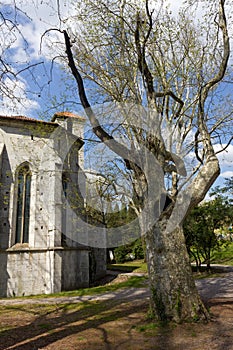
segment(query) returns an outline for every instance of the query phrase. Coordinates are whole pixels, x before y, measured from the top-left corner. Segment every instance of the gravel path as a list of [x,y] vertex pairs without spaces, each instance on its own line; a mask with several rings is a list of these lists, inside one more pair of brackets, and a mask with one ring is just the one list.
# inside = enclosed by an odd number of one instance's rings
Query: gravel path
[[[120,299],[128,301],[132,300],[145,299],[149,298],[150,293],[148,287],[143,288],[132,288],[120,289],[114,292],[107,292],[102,294],[98,294],[90,296],[87,295],[83,296],[58,297],[36,298],[14,298],[0,299],[0,305],[13,305],[36,304],[50,304],[73,303],[84,302],[96,300],[109,300]],[[233,298],[233,266],[221,266],[221,268],[226,273],[224,277],[210,278],[200,279],[195,282],[203,301],[219,298]],[[214,265],[219,268],[220,266]],[[130,275],[134,275],[132,272]]]
[[74,303],[92,301],[115,299],[129,300],[136,300],[144,298],[149,298],[149,292],[148,288],[127,288],[125,289],[120,289],[114,292],[110,292],[98,294],[90,296],[87,295],[83,296],[58,297],[38,298],[16,298],[0,299],[0,305],[9,305],[40,304],[57,304]]
[[204,301],[211,300],[209,299],[224,298],[233,298],[233,266],[223,266],[213,265],[220,269],[220,267],[222,271],[226,273],[224,277],[210,278],[201,279],[196,281],[196,285],[203,300]]

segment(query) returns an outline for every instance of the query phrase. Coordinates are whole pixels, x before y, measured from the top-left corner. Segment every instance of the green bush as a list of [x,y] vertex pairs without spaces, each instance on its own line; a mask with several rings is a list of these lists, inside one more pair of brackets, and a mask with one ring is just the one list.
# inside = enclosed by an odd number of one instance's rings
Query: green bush
[[117,264],[118,263],[122,263],[126,261],[127,259],[126,257],[129,252],[129,248],[126,246],[121,246],[114,249],[114,256]]
[[132,243],[128,245],[121,246],[114,249],[114,255],[116,263],[123,263],[130,260],[139,259],[143,259],[144,257],[144,253],[142,245],[141,239],[138,239]]
[[132,251],[133,256],[134,254],[135,259],[144,259],[144,252],[142,244],[141,239],[137,239],[134,243]]

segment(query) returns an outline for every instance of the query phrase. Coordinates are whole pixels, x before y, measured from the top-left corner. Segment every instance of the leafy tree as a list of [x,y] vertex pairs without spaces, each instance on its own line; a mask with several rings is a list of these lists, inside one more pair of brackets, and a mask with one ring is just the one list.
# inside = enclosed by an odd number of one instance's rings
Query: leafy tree
[[[163,5],[163,1],[157,2],[130,0],[113,1],[97,0],[76,1],[77,14],[73,14],[70,27],[63,31],[68,65],[77,84],[79,97],[96,137],[117,155],[124,165],[124,171],[131,176],[133,189],[132,206],[139,219],[141,231],[145,236],[151,293],[151,307],[156,319],[180,321],[195,318],[208,319],[208,314],[196,290],[192,275],[182,227],[182,221],[191,209],[201,202],[219,174],[219,162],[213,147],[216,137],[229,137],[227,144],[231,141],[232,112],[230,103],[222,103],[230,97],[221,95],[223,79],[232,72],[227,70],[230,52],[228,25],[226,17],[227,1],[187,1],[187,6],[174,18]],[[114,108],[120,103],[121,116],[111,128],[114,110],[105,112],[107,126],[99,121],[99,115],[93,105],[112,100]],[[192,5],[202,3],[204,21],[197,23]],[[136,126],[128,117],[133,115],[141,115]],[[182,159],[189,161],[186,173]],[[88,81],[93,82],[88,87],[89,99],[85,87]],[[119,133],[125,136],[124,142],[120,142]],[[121,105],[125,102],[130,102],[129,106]],[[190,161],[190,153],[194,159]],[[153,194],[157,200],[152,200]],[[161,196],[156,194],[157,189]],[[144,211],[146,215],[140,215]]]
[[132,260],[131,256],[133,256],[133,259],[143,259],[144,257],[144,252],[143,248],[142,241],[141,239],[138,239],[133,242],[133,243],[115,248],[114,250],[114,254],[116,261],[116,263],[122,263],[128,260]]
[[233,200],[233,177],[229,177],[231,178],[225,178],[224,186],[217,186],[212,189],[210,193],[210,196],[224,196],[222,197],[227,198],[228,201],[232,202]]
[[211,256],[213,250],[219,247],[219,242],[215,233],[215,230],[225,225],[229,225],[232,219],[232,207],[228,201],[219,196],[211,201],[206,202],[194,208],[190,213],[186,219],[184,225],[184,230],[186,241],[187,248],[190,256],[194,258],[198,268],[200,266],[202,261],[207,264],[207,268],[210,268]]

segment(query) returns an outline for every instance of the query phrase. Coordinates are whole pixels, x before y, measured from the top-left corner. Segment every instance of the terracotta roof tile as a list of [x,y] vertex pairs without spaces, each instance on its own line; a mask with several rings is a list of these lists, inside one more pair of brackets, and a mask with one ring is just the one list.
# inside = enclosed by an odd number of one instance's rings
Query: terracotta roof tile
[[24,116],[18,115],[20,116],[12,116],[0,115],[0,119],[6,119],[19,120],[32,122],[41,123],[51,124],[55,125],[57,124],[49,121],[42,120],[31,118]]
[[67,117],[79,119],[80,121],[84,121],[87,120],[83,117],[71,112],[66,111],[64,112],[56,112],[52,118],[51,120],[53,121],[54,120],[58,117],[59,119],[59,117],[63,118],[67,118]]
[[24,116],[20,115],[16,116],[12,116],[0,115],[0,119],[8,119],[25,121],[48,124],[57,125],[56,121],[55,123],[56,118],[75,118],[81,120],[79,121],[83,121],[87,120],[85,118],[73,113],[69,112],[56,112],[52,118],[51,121],[41,120]]

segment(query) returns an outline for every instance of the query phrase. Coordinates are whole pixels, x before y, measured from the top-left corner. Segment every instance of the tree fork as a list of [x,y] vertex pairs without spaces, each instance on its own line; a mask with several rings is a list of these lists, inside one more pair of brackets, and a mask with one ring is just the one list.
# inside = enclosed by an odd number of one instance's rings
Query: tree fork
[[[168,241],[166,230],[162,231],[160,226],[160,229],[151,230],[147,232],[145,238],[147,250],[147,259],[150,283],[151,295],[151,305],[156,319],[162,321],[173,321],[177,322],[194,320],[198,319],[207,321],[209,318],[208,313],[203,304],[195,288],[184,239],[183,232],[180,236],[180,230],[175,230],[171,239],[172,243]],[[75,64],[71,47],[70,39],[66,31],[64,31],[66,50],[70,68],[77,82],[80,99],[93,128],[93,132],[115,152],[124,158],[131,151],[116,141],[100,125],[90,105],[86,96],[83,80]],[[171,265],[167,262],[173,262],[178,255],[182,261],[178,260]],[[173,283],[177,278],[177,284]],[[163,264],[166,259],[167,263]],[[185,289],[181,290],[184,285]],[[108,143],[109,139],[112,143]]]

